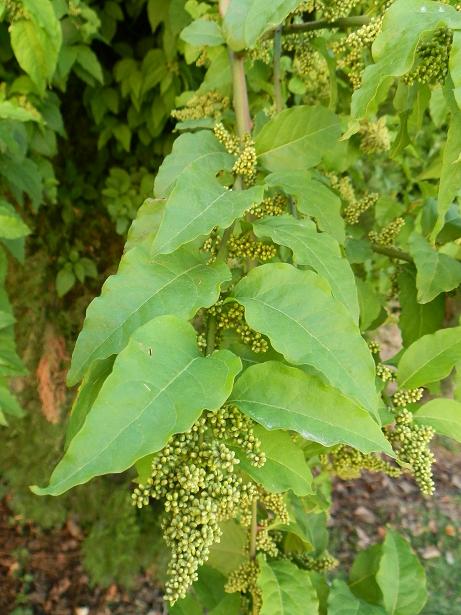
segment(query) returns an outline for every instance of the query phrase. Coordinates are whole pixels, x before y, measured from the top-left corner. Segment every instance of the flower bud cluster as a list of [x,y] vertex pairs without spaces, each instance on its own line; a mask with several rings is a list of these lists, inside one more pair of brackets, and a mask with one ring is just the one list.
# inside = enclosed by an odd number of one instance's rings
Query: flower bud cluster
[[132,492],[133,504],[139,507],[147,505],[151,499],[163,501],[164,513],[162,525],[164,539],[171,550],[171,558],[168,568],[168,580],[166,584],[166,599],[171,603],[185,596],[188,589],[197,578],[197,570],[208,558],[211,546],[221,538],[220,522],[238,516],[240,508],[248,508],[258,491],[252,482],[244,482],[240,474],[234,471],[239,461],[227,444],[238,445],[249,454],[250,462],[259,468],[266,460],[260,449],[260,444],[253,432],[251,420],[241,414],[235,407],[226,407],[216,412],[208,412],[198,420],[188,432],[175,435],[153,460],[151,477],[146,485],[140,485]]
[[369,236],[370,241],[375,244],[383,246],[391,246],[396,238],[400,232],[405,223],[405,219],[398,217],[385,226],[382,230],[378,232],[374,231],[370,231]]
[[393,397],[393,402],[396,407],[405,408],[408,404],[416,403],[422,399],[424,391],[424,389],[420,388],[406,389],[397,390]]
[[381,117],[375,123],[365,119],[361,124],[359,133],[362,135],[360,147],[362,151],[367,154],[373,154],[385,152],[390,149],[390,134],[387,128],[385,117]]
[[444,26],[438,28],[429,40],[420,41],[417,47],[416,54],[416,65],[408,74],[403,77],[403,81],[409,85],[416,83],[433,85],[444,83],[448,70],[449,57],[453,39],[453,32]]
[[234,155],[238,155],[240,150],[240,143],[238,137],[230,133],[224,126],[221,122],[217,122],[214,127],[214,133],[219,142],[222,144],[229,153]]
[[184,108],[173,110],[170,115],[178,121],[197,120],[197,119],[210,118],[219,119],[225,109],[229,107],[229,98],[223,95],[219,92],[213,90],[202,95],[193,95],[186,104]]
[[321,17],[326,20],[331,22],[349,15],[352,10],[362,0],[316,0],[316,8],[321,13]]
[[277,255],[277,249],[275,245],[257,241],[251,233],[246,233],[238,237],[234,236],[230,237],[227,245],[228,247],[228,256],[231,258],[246,258],[252,260],[256,260],[261,262],[265,262],[273,258]]
[[268,351],[268,342],[263,338],[262,334],[251,329],[245,321],[245,312],[243,306],[237,303],[225,303],[221,300],[207,310],[209,314],[216,316],[217,322],[217,332],[218,336],[226,330],[233,329],[239,336],[242,342],[250,347],[252,351],[256,353]]
[[215,261],[218,251],[221,245],[221,237],[216,226],[212,231],[208,237],[204,242],[201,247],[201,252],[206,252],[210,254],[210,258],[208,262],[211,263]]
[[348,204],[344,211],[344,218],[347,223],[351,225],[354,225],[358,223],[361,215],[375,205],[379,197],[378,193],[368,193],[360,199],[355,201]]
[[395,375],[393,371],[387,366],[380,362],[376,364],[376,376],[382,380],[385,383],[395,380]]
[[249,559],[229,574],[225,587],[225,591],[228,593],[233,593],[250,594],[252,599],[253,607],[253,613],[259,613],[262,603],[261,591],[257,585],[257,580],[259,573],[259,566],[257,560]]
[[259,219],[263,218],[265,216],[278,216],[283,214],[288,204],[288,198],[280,193],[273,196],[266,197],[259,203],[252,206],[247,213]]
[[381,348],[379,343],[374,340],[369,340],[368,343],[368,347],[370,351],[373,355],[379,355],[381,351]]
[[254,142],[250,134],[246,134],[241,140],[239,154],[232,170],[234,174],[242,177],[247,185],[253,183],[256,177],[257,157]]
[[315,571],[321,573],[330,571],[334,569],[339,565],[339,561],[329,553],[326,552],[319,556],[314,556],[307,553],[291,553],[288,555],[290,559],[296,563],[299,567],[309,571]]
[[359,478],[363,469],[375,473],[381,472],[392,477],[398,477],[402,473],[401,469],[382,459],[379,455],[371,453],[363,453],[349,446],[340,444],[331,452],[321,456],[321,461],[324,467],[333,474],[344,480]]
[[295,53],[293,64],[293,68],[298,76],[304,83],[303,101],[307,104],[318,104],[319,101],[327,103],[330,95],[330,75],[327,63],[323,55],[311,47],[303,47],[297,49]]

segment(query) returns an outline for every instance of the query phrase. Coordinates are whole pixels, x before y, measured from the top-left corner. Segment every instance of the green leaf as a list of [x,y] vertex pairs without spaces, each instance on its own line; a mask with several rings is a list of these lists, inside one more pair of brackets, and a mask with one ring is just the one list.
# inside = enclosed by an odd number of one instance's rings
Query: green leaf
[[239,407],[242,412],[269,430],[280,429],[294,431],[306,438],[326,446],[345,443],[364,452],[383,451],[393,456],[392,448],[384,437],[379,426],[365,410],[317,377],[305,374],[302,370],[272,361],[248,367],[237,381],[231,397],[232,402]]
[[[54,471],[47,488],[34,487],[33,491],[40,495],[58,495],[99,475],[122,472],[132,466],[138,459],[162,449],[172,435],[187,431],[199,417],[204,409],[214,410],[220,407],[231,393],[234,379],[241,368],[241,361],[229,351],[222,350],[204,358],[197,347],[195,331],[191,325],[174,316],[160,316],[137,329],[115,361],[112,372],[105,381],[83,425],[70,443],[65,455]],[[176,352],[168,352],[173,347]]]
[[257,580],[257,585],[261,591],[262,605],[259,615],[318,615],[318,601],[317,594],[307,571],[299,569],[296,565],[288,561],[278,560],[267,562],[264,557],[260,555],[257,560],[260,569]]
[[386,615],[386,611],[382,607],[363,602],[356,597],[344,581],[336,579],[331,587],[328,599],[328,615]]
[[265,124],[256,137],[255,144],[259,162],[269,171],[283,171],[304,170],[318,164],[326,152],[331,149],[342,133],[338,117],[331,111],[321,106],[297,106],[278,113],[275,117]]
[[398,366],[398,381],[400,386],[408,389],[422,386],[439,381],[448,376],[455,365],[461,358],[461,326],[452,328],[442,329],[434,333],[423,336],[406,349],[400,359]]
[[18,19],[11,24],[9,29],[12,49],[20,66],[30,77],[39,90],[44,94],[46,85],[51,79],[55,71],[62,40],[61,26],[53,10],[52,3],[47,0],[23,0],[23,4],[32,19]]
[[0,410],[4,413],[17,417],[21,417],[24,416],[24,411],[23,409],[17,400],[10,392],[8,388],[0,383]]
[[149,249],[154,239],[160,225],[164,213],[165,199],[159,199],[147,198],[143,203],[136,213],[136,217],[133,221],[128,231],[127,238],[124,250],[126,253],[132,248],[138,246],[142,246]]
[[421,235],[413,234],[410,240],[410,252],[414,259],[417,271],[416,280],[416,284],[418,291],[417,298],[418,302],[424,304],[430,302],[442,292],[447,292],[456,288],[461,282],[461,263],[447,255],[436,251]]
[[379,103],[385,98],[394,78],[402,76],[410,70],[414,62],[415,50],[423,33],[433,30],[439,25],[445,23],[449,28],[457,29],[461,28],[461,16],[457,13],[455,8],[435,2],[426,2],[426,0],[397,0],[385,13],[382,30],[373,44],[372,52],[375,63],[366,67],[362,77],[362,86],[353,93],[351,111],[352,117],[357,119],[377,111]]
[[263,33],[280,25],[285,18],[299,5],[299,0],[271,0],[271,3],[264,0],[233,0],[228,5],[223,21],[223,26],[225,38],[230,48],[235,51],[240,51],[254,46],[258,39]]
[[162,254],[172,252],[182,245],[210,233],[215,226],[226,228],[230,226],[235,219],[243,215],[252,205],[261,201],[264,194],[264,186],[255,186],[246,190],[239,190],[229,189],[221,185],[218,180],[194,169],[190,169],[180,175],[166,203],[164,216],[152,247],[152,254]]
[[216,138],[213,133],[207,130],[194,133],[186,133],[181,135],[175,140],[172,151],[164,160],[159,169],[155,181],[154,187],[155,197],[166,197],[179,176],[183,173],[193,168],[213,177],[221,170],[231,170],[235,159]]
[[8,311],[0,310],[0,329],[2,329],[11,326],[15,321],[16,320],[12,313]]
[[211,306],[218,298],[221,284],[230,279],[230,273],[226,265],[219,263],[207,266],[205,257],[197,254],[193,248],[186,247],[171,255],[151,258],[146,249],[137,246],[122,256],[118,272],[105,282],[100,297],[95,299],[89,306],[83,328],[77,340],[68,377],[69,385],[76,384],[93,361],[97,359],[103,359],[119,352],[126,345],[131,334],[140,326],[157,316],[165,314],[173,314],[181,318],[188,319],[192,318],[199,308]]
[[349,582],[349,586],[353,593],[359,598],[371,603],[376,604],[382,603],[382,593],[376,581],[375,577],[378,570],[382,552],[382,544],[375,544],[368,548],[359,552],[354,561],[350,571]]
[[234,520],[229,520],[221,524],[221,528],[223,533],[219,543],[215,543],[210,550],[210,555],[207,561],[208,565],[227,576],[232,571],[238,568],[247,558],[247,533],[243,527]]
[[340,247],[334,238],[325,233],[318,233],[314,224],[308,220],[298,220],[291,216],[286,216],[269,217],[253,224],[253,228],[257,237],[268,237],[277,244],[286,246],[292,250],[295,265],[310,267],[329,282],[333,296],[349,310],[354,320],[358,323],[359,311],[358,300],[354,274],[347,260],[342,256]]
[[399,299],[401,310],[399,321],[399,326],[401,330],[403,342],[406,347],[424,335],[432,333],[438,330],[442,325],[445,314],[445,297],[440,295],[430,302],[423,304],[417,302],[416,273],[415,268],[409,265],[402,268],[398,277]]
[[286,263],[265,264],[254,269],[235,286],[234,298],[245,307],[245,317],[250,327],[268,336],[274,349],[284,355],[289,362],[296,365],[310,365],[323,374],[331,384],[360,404],[370,412],[376,415],[377,403],[374,362],[367,346],[350,314],[344,306],[332,296],[328,283],[312,271],[301,271]]
[[310,173],[305,171],[280,172],[271,174],[266,179],[267,185],[279,187],[295,198],[298,210],[304,214],[313,217],[321,230],[327,232],[341,244],[345,243],[345,224],[341,214],[341,199],[324,184],[311,177]]
[[66,294],[72,289],[76,282],[76,277],[71,266],[66,266],[58,271],[56,278],[56,290],[59,297],[62,297]]
[[301,449],[295,445],[289,434],[282,431],[269,431],[258,425],[254,429],[256,437],[260,440],[262,449],[266,456],[266,461],[262,468],[256,468],[250,464],[244,452],[239,449],[238,454],[240,461],[239,466],[255,481],[264,486],[266,490],[272,493],[279,493],[291,490],[298,496],[303,496],[313,493],[312,484],[312,474]]
[[77,53],[76,60],[79,65],[90,75],[100,83],[103,83],[104,81],[101,65],[95,53],[86,45],[77,45],[76,47]]
[[418,423],[431,426],[439,434],[446,436],[455,440],[461,443],[461,403],[450,399],[437,398],[429,401],[417,410],[414,414],[415,421]]
[[42,122],[40,114],[36,111],[30,110],[23,107],[16,103],[16,104],[12,101],[6,100],[1,102],[0,103],[0,119],[5,120],[9,119],[18,121],[23,122],[32,121],[40,123]]
[[181,33],[180,38],[191,45],[199,47],[210,46],[217,46],[224,43],[224,39],[219,25],[214,21],[206,19],[197,19],[187,26]]
[[384,606],[388,615],[417,615],[422,609],[427,600],[426,577],[422,566],[406,540],[394,531],[389,530],[382,546],[382,556],[376,578],[383,595]]
[[27,236],[31,232],[29,228],[22,220],[13,207],[6,201],[0,198],[0,237],[7,239],[16,239]]
[[361,331],[366,331],[373,325],[379,316],[382,309],[380,298],[376,292],[372,283],[361,279],[357,278],[356,283],[360,308],[360,327]]

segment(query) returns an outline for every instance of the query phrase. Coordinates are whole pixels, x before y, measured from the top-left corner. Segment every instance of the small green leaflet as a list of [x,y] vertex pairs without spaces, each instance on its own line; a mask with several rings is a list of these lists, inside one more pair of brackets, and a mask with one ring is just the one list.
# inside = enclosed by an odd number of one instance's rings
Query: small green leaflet
[[181,135],[175,140],[172,151],[164,160],[160,167],[155,180],[154,189],[155,196],[164,198],[168,195],[178,177],[192,168],[213,177],[221,170],[231,170],[235,159],[216,138],[212,132],[206,130],[193,133],[186,133]]
[[424,0],[396,0],[385,13],[382,30],[373,44],[372,52],[375,63],[366,67],[362,77],[362,86],[353,93],[351,112],[352,117],[358,119],[375,112],[379,104],[385,97],[394,78],[402,76],[410,70],[413,64],[416,47],[423,33],[433,30],[439,25],[445,23],[449,28],[456,29],[461,28],[461,17],[454,7]]
[[258,555],[259,573],[257,580],[257,585],[261,591],[262,605],[259,615],[318,615],[319,607],[317,594],[311,580],[309,572],[300,569],[294,564],[286,560],[278,560],[267,562],[264,556]]
[[416,272],[413,266],[409,265],[402,267],[398,277],[399,299],[401,310],[399,321],[399,326],[401,330],[404,346],[408,347],[410,344],[424,335],[432,333],[438,330],[442,325],[445,314],[445,298],[443,293],[430,302],[423,304],[417,302],[416,276]]
[[269,171],[282,171],[305,170],[318,164],[326,152],[332,148],[341,135],[341,128],[339,119],[333,112],[322,106],[297,106],[283,111],[267,122],[256,136],[255,145],[259,162]]
[[379,317],[383,309],[382,304],[383,299],[378,295],[374,286],[371,282],[357,278],[356,280],[356,284],[360,309],[360,331],[366,331],[371,328]]
[[254,429],[255,435],[261,443],[262,449],[266,456],[266,463],[260,468],[256,468],[250,464],[243,450],[238,450],[237,454],[240,460],[239,466],[256,482],[262,485],[271,493],[279,493],[292,490],[295,495],[304,496],[313,493],[312,484],[312,474],[301,449],[295,445],[288,433],[279,430],[269,431],[257,424]]
[[271,0],[271,3],[266,0],[233,0],[229,3],[223,19],[223,26],[226,42],[233,51],[241,51],[247,48],[252,48],[263,33],[280,25],[290,12],[294,10],[299,4],[299,0]]
[[429,401],[417,410],[414,414],[414,418],[417,423],[432,426],[436,432],[440,434],[461,442],[461,403],[450,399],[438,398]]
[[11,415],[17,417],[21,417],[25,414],[23,409],[17,400],[11,393],[7,387],[0,380],[0,412]]
[[349,581],[349,586],[353,593],[359,598],[374,604],[382,604],[382,594],[380,589],[376,582],[375,576],[378,570],[382,552],[382,544],[375,544],[359,552],[356,557],[350,570]]
[[365,410],[335,389],[315,376],[305,374],[302,370],[288,366],[276,361],[269,361],[246,369],[236,383],[231,400],[243,413],[270,430],[278,429],[295,431],[307,439],[329,446],[341,443],[347,444],[364,452],[382,451],[394,457],[391,447],[383,435],[379,426]]
[[331,587],[328,599],[328,615],[386,615],[386,611],[382,607],[363,602],[352,593],[347,584],[343,581],[336,579]]
[[417,298],[418,302],[425,304],[431,301],[441,293],[450,291],[458,287],[461,282],[461,263],[453,258],[434,249],[430,245],[422,236],[415,234],[410,238],[410,252],[414,259],[417,271],[416,280],[416,284],[418,291]]
[[180,38],[191,45],[199,47],[212,46],[217,46],[224,43],[224,39],[219,25],[214,21],[206,19],[197,19],[187,26],[181,33]]
[[456,363],[461,360],[461,326],[439,330],[433,334],[426,335],[413,343],[401,356],[398,366],[398,381],[400,386],[408,389],[422,386],[439,381],[449,375]]
[[424,569],[406,540],[394,531],[388,530],[385,540],[382,546],[382,556],[376,578],[383,595],[383,602],[387,615],[416,615],[420,613],[427,599],[426,579]]
[[293,251],[294,265],[309,266],[329,282],[334,297],[343,303],[350,312],[355,322],[358,322],[359,312],[358,298],[354,275],[348,261],[342,256],[340,247],[333,237],[325,233],[318,233],[314,223],[308,220],[298,220],[291,216],[268,217],[253,224],[254,233],[259,237],[268,237],[277,244],[286,246]]
[[367,345],[347,309],[331,295],[331,288],[325,280],[312,271],[301,271],[287,263],[275,263],[260,266],[254,269],[235,286],[234,298],[245,307],[245,317],[250,327],[268,336],[274,349],[282,354],[291,363],[297,365],[310,365],[323,374],[332,385],[376,416],[377,408],[377,394],[375,386],[375,365]]
[[183,245],[210,233],[214,227],[228,228],[235,219],[242,216],[252,205],[261,201],[264,195],[264,186],[255,186],[246,190],[238,190],[230,189],[220,184],[218,180],[208,174],[200,172],[195,168],[191,168],[182,173],[178,179],[166,203],[164,216],[152,247],[152,254],[163,254],[172,252]]
[[94,360],[105,358],[120,351],[126,344],[131,334],[140,326],[157,316],[165,314],[173,314],[185,319],[191,318],[200,307],[208,307],[216,301],[219,295],[221,284],[230,279],[230,272],[224,263],[216,263],[210,266],[206,265],[206,257],[198,254],[192,247],[185,247],[170,255],[151,258],[145,248],[140,246],[129,251],[122,257],[118,272],[105,282],[100,297],[94,299],[88,308],[83,328],[77,340],[67,381],[70,386],[80,381],[84,373]]
[[328,233],[343,245],[345,241],[345,224],[341,214],[341,199],[323,183],[313,178],[308,171],[287,171],[286,172],[272,173],[266,179],[267,185],[281,188],[288,194],[295,198],[297,209],[302,213],[315,219],[320,229]]
[[99,475],[122,472],[130,467],[138,460],[163,448],[171,436],[188,430],[199,417],[204,409],[215,410],[223,404],[231,392],[234,379],[241,368],[241,360],[226,349],[204,358],[197,347],[195,331],[191,325],[174,316],[160,316],[137,330],[115,361],[112,372],[105,381],[83,425],[73,438],[64,456],[54,471],[47,488],[32,487],[37,495],[58,495]]
[[31,232],[27,225],[22,220],[13,207],[6,201],[0,198],[0,237],[11,240],[12,239],[18,239],[27,236]]

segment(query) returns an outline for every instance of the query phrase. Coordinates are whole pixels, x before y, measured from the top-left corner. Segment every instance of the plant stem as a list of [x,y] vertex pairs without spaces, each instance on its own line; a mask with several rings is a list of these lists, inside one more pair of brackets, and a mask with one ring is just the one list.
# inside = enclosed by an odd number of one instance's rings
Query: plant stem
[[214,315],[209,317],[207,323],[207,328],[206,351],[206,355],[212,354],[215,348],[215,343],[217,327],[216,317]]
[[[370,23],[370,17],[366,15],[356,16],[341,18],[334,21],[321,20],[287,25],[282,28],[282,35],[292,34],[315,31],[322,29],[345,29],[351,27],[360,27],[369,23]],[[277,28],[268,32],[264,37],[265,39],[274,37],[277,30]]]
[[232,68],[233,84],[233,104],[236,117],[237,134],[241,137],[250,132],[251,132],[252,124],[249,107],[248,95],[246,81],[244,63],[244,56],[241,54],[236,54],[230,51],[230,59]]
[[250,546],[250,557],[253,561],[256,557],[256,548],[257,526],[257,502],[258,502],[257,498],[254,498],[252,504],[252,516],[251,523]]
[[280,26],[275,30],[274,34],[273,57],[273,73],[274,95],[274,100],[276,112],[278,113],[282,111],[284,106],[282,94],[281,65],[282,39],[282,27]]
[[397,248],[386,246],[382,246],[374,244],[371,244],[371,247],[374,252],[387,256],[390,258],[401,260],[411,263],[415,263],[411,255]]

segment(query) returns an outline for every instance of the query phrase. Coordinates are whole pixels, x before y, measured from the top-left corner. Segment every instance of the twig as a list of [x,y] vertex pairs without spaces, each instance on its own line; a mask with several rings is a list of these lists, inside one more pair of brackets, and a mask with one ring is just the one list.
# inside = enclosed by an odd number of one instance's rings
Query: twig
[[387,246],[383,246],[375,244],[371,244],[371,247],[374,252],[387,256],[391,258],[405,261],[411,263],[415,263],[411,255],[397,248]]
[[[346,29],[352,27],[360,27],[369,23],[370,23],[370,17],[366,15],[359,16],[340,18],[334,21],[319,20],[308,22],[285,25],[282,29],[282,35],[301,33],[314,31],[322,29]],[[264,37],[266,39],[274,38],[277,28],[266,33]]]
[[276,112],[278,113],[282,111],[284,106],[282,92],[281,67],[282,37],[282,27],[278,27],[275,31],[274,35],[273,54],[273,73],[274,95],[274,100]]

